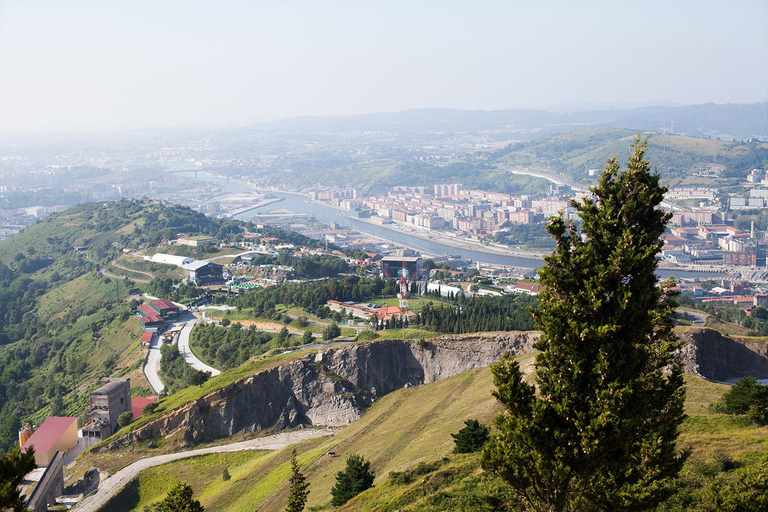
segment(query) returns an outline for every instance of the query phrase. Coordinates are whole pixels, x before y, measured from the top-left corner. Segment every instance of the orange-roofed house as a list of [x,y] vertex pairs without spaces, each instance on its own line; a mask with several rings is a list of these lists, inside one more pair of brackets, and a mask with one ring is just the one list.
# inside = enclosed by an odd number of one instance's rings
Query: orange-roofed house
[[48,417],[26,441],[22,447],[22,451],[26,451],[29,447],[34,447],[35,455],[35,461],[38,467],[45,467],[49,465],[58,450],[64,452],[78,444],[78,438],[77,417]]

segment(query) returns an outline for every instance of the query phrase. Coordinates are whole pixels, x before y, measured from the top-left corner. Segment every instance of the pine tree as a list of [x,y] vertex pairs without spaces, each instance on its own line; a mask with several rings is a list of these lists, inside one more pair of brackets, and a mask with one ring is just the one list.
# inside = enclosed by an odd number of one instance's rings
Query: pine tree
[[573,204],[581,219],[581,228],[561,218],[553,218],[547,228],[556,242],[556,249],[539,273],[544,289],[534,316],[541,333],[536,361],[537,391],[523,380],[518,364],[508,357],[493,367],[497,398],[507,410],[495,420],[499,431],[483,450],[482,466],[507,481],[530,510],[646,510],[667,498],[686,455],[676,453],[675,442],[683,415],[684,384],[680,367],[673,363],[672,353],[679,344],[672,331],[673,302],[657,284],[655,256],[661,247],[660,237],[670,216],[657,208],[666,192],[644,158],[646,143],[636,139],[626,170],[621,171],[615,158],[609,160],[591,196]]
[[17,446],[0,458],[0,510],[6,510],[21,511],[25,510],[24,505],[25,499],[21,497],[19,487],[25,475],[36,468],[34,449],[32,447],[22,452],[19,446]]
[[157,506],[149,510],[156,512],[204,512],[204,508],[198,500],[193,499],[193,488],[188,484],[183,482],[179,482],[170,490],[162,502]]
[[490,433],[490,428],[480,423],[475,419],[470,419],[465,421],[465,427],[461,429],[455,434],[451,434],[455,442],[454,453],[471,453],[479,451],[487,441]]
[[286,508],[286,512],[300,512],[304,510],[309,492],[309,484],[306,480],[306,478],[301,472],[299,468],[296,456],[296,450],[293,448],[291,455],[291,466],[292,474],[290,480],[290,485],[288,503]]
[[366,461],[363,457],[354,454],[347,457],[345,470],[337,473],[336,478],[336,483],[331,492],[333,497],[331,503],[332,505],[337,506],[342,505],[355,496],[372,486],[374,479],[374,474],[370,469],[370,462]]

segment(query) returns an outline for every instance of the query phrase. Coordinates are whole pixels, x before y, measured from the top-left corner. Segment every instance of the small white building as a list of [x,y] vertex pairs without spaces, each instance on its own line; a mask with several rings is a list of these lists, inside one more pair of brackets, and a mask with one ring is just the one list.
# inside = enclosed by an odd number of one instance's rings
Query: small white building
[[158,263],[173,265],[180,267],[187,264],[192,263],[195,259],[188,257],[180,256],[161,253],[157,253],[152,256],[145,256],[144,259],[150,261]]

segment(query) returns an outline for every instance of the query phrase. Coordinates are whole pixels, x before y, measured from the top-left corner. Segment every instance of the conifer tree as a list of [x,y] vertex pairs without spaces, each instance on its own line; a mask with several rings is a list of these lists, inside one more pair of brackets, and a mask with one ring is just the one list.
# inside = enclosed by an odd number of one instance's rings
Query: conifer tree
[[333,506],[341,506],[349,500],[372,486],[374,481],[375,475],[370,469],[370,462],[365,460],[362,456],[352,454],[347,457],[345,470],[337,473],[336,478],[336,483],[331,492],[333,497],[331,503]]
[[291,468],[292,472],[290,480],[289,497],[286,512],[303,512],[309,492],[309,484],[306,480],[306,478],[301,472],[298,465],[295,448],[291,454]]
[[666,191],[644,157],[647,142],[636,140],[625,170],[621,170],[615,157],[609,160],[591,196],[572,204],[581,219],[581,228],[561,218],[553,218],[547,228],[557,245],[538,274],[545,288],[534,316],[541,333],[536,361],[536,388],[524,382],[518,364],[508,357],[493,367],[497,398],[507,409],[495,420],[499,431],[483,450],[482,466],[510,483],[518,496],[530,510],[647,510],[667,498],[686,455],[676,453],[675,442],[683,416],[684,384],[680,367],[673,363],[672,353],[679,344],[672,331],[673,302],[656,283],[656,255],[661,247],[660,237],[670,216],[658,208]]

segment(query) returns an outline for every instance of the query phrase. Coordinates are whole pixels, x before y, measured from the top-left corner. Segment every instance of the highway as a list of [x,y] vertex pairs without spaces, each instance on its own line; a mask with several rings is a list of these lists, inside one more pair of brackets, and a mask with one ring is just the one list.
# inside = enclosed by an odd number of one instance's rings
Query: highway
[[198,319],[193,317],[189,312],[182,312],[179,320],[185,322],[179,335],[178,342],[178,346],[179,354],[184,358],[185,362],[195,369],[200,371],[209,372],[212,376],[216,376],[221,373],[219,370],[207,365],[198,359],[191,350],[189,343],[191,332],[193,328],[199,321]]

